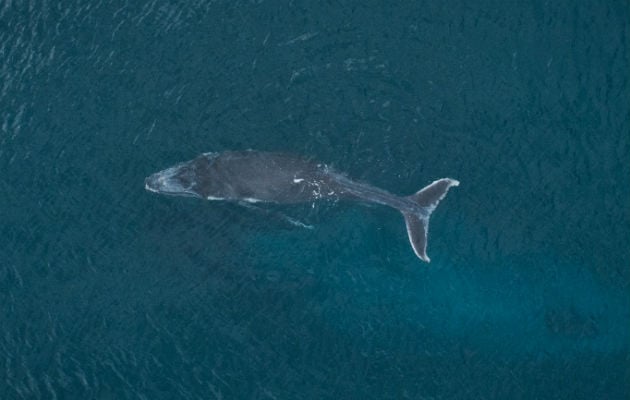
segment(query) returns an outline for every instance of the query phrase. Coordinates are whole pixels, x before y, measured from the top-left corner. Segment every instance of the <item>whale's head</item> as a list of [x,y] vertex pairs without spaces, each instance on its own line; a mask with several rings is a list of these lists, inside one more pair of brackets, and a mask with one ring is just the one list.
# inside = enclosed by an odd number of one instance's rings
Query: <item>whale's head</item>
[[192,160],[181,163],[153,174],[145,179],[145,189],[157,193],[169,195],[205,198],[202,190],[205,173],[208,169],[209,161],[206,155],[202,155]]

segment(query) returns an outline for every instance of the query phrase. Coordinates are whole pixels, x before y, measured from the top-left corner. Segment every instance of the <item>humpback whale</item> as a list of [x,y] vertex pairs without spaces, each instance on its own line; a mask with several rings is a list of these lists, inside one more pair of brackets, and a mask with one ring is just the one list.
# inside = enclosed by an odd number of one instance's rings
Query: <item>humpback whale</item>
[[410,196],[397,196],[386,191],[368,184],[354,181],[326,165],[315,161],[286,154],[248,150],[216,153],[204,153],[192,160],[184,162],[153,174],[145,179],[145,188],[149,191],[167,195],[186,196],[210,200],[261,202],[287,204],[315,201],[321,199],[346,200],[380,204],[399,210],[403,214],[410,243],[416,255],[425,262],[431,262],[426,252],[428,230],[430,217],[440,201],[445,197],[450,187],[460,185],[457,180],[449,178],[438,179]]

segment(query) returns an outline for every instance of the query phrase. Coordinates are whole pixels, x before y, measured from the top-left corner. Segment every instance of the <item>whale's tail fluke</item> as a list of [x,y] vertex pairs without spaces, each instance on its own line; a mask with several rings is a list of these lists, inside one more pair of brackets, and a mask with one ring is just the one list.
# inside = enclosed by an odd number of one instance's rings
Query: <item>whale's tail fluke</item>
[[426,262],[430,262],[430,258],[426,254],[429,221],[431,214],[447,193],[450,187],[459,185],[459,181],[448,178],[443,178],[435,181],[407,198],[412,200],[425,209],[426,213],[425,215],[410,213],[412,212],[403,212],[406,224],[409,239],[412,247],[416,255],[422,260]]

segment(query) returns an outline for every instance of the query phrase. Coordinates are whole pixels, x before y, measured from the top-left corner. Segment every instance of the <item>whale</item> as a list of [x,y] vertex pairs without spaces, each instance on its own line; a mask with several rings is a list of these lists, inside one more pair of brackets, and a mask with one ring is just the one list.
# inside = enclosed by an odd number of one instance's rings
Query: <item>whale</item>
[[451,178],[443,178],[434,181],[415,193],[407,196],[398,196],[375,186],[353,180],[328,165],[309,158],[290,154],[250,150],[203,153],[191,160],[182,162],[148,176],[145,180],[145,189],[159,194],[190,197],[208,200],[259,203],[295,204],[321,200],[352,201],[377,204],[393,208],[402,213],[411,247],[418,258],[426,263],[431,262],[426,252],[430,217],[450,188],[459,185],[459,181]]

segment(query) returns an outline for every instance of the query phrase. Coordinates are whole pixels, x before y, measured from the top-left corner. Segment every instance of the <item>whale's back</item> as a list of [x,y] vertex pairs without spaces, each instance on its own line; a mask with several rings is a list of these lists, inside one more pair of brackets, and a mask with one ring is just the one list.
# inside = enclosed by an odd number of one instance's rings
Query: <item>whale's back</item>
[[327,165],[280,153],[272,153],[253,151],[227,152],[216,154],[206,154],[208,165],[207,171],[203,177],[201,189],[206,197],[212,199],[240,200],[283,203],[298,203],[332,195],[336,190],[330,177],[334,174]]

